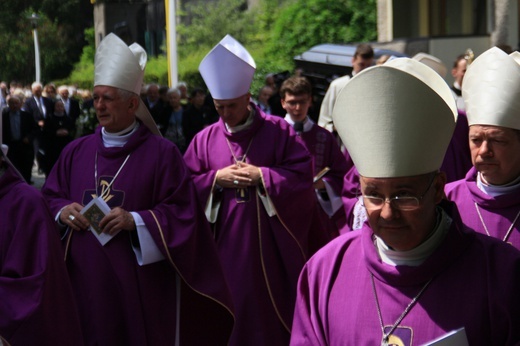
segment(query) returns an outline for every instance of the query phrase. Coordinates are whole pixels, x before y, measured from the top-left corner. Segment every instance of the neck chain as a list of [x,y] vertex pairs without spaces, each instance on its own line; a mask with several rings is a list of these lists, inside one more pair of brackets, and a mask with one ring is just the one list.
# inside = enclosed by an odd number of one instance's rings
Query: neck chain
[[382,340],[381,345],[388,345],[389,339],[390,336],[393,332],[398,326],[404,318],[414,306],[417,301],[432,281],[434,279],[432,278],[424,285],[416,296],[412,300],[407,306],[403,312],[392,326],[388,333],[385,333],[385,328],[383,323],[381,310],[376,290],[374,278],[374,274],[371,274],[371,281],[377,309],[380,324],[382,332]]
[[254,137],[252,137],[249,142],[248,146],[244,154],[240,160],[238,160],[234,152],[228,139],[226,137],[226,141],[233,158],[236,165],[239,167],[242,165],[240,164],[245,162],[245,161],[250,148]]
[[[520,216],[520,211],[519,211],[516,216],[503,239],[503,240],[505,243],[508,239],[511,233],[516,222]],[[488,236],[491,236],[486,225],[482,216],[479,208],[477,203],[475,202],[474,204],[478,215],[485,231]]]
[[130,156],[130,154],[128,154],[126,158],[122,164],[109,184],[106,188],[102,188],[102,191],[101,196],[98,192],[98,177],[97,162],[98,154],[96,150],[95,161],[95,185],[96,195],[104,199],[107,197],[110,192],[110,188],[118,176],[124,166],[128,160]]

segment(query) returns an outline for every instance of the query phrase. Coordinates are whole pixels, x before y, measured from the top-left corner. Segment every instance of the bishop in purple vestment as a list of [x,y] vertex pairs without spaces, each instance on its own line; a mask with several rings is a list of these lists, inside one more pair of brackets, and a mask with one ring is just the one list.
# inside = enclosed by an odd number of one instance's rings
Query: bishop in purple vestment
[[471,64],[465,75],[462,91],[466,106],[470,128],[469,133],[471,156],[474,167],[470,169],[465,178],[447,185],[446,190],[447,197],[458,205],[464,223],[478,232],[497,238],[520,249],[520,120],[518,116],[520,109],[520,103],[517,96],[520,91],[520,65],[518,64],[520,53],[516,52],[508,55],[498,48],[494,47],[485,52]]
[[250,99],[249,89],[254,71],[254,62],[248,52],[232,36],[226,36],[205,58],[199,67],[212,95],[221,119],[197,134],[191,143],[184,157],[191,172],[201,200],[206,210],[206,215],[213,225],[214,236],[230,288],[236,313],[236,324],[230,341],[230,345],[287,345],[289,341],[298,275],[310,253],[310,248],[322,245],[308,243],[313,233],[322,230],[310,228],[316,209],[315,195],[312,186],[312,162],[309,154],[291,126],[279,117],[266,116]]
[[[144,66],[142,66],[144,50],[138,45],[128,46],[112,33],[103,40],[96,54],[96,74],[94,92],[94,104],[100,125],[94,134],[74,141],[64,149],[42,190],[60,224],[67,226],[63,241],[66,261],[80,313],[86,345],[226,345],[233,325],[231,300],[207,221],[206,221],[188,170],[179,151],[174,144],[160,137],[158,130],[148,112],[139,113],[143,106],[138,94]],[[82,208],[94,199],[103,199],[111,210],[95,226],[81,212]],[[102,244],[93,233],[99,230],[114,237]],[[126,67],[118,71],[113,69],[114,61]]]
[[74,301],[73,294],[63,259],[55,224],[47,205],[40,192],[26,184],[24,180],[12,165],[0,154],[0,306],[0,339],[11,345],[67,345],[74,346],[83,344],[78,312]]
[[[462,223],[455,204],[443,200],[446,175],[438,171],[455,126],[457,109],[448,87],[439,75],[415,60],[402,58],[364,71],[352,79],[339,96],[333,114],[335,124],[360,174],[360,190],[368,219],[361,230],[341,236],[327,245],[309,260],[300,276],[292,333],[291,345],[422,345],[442,337],[459,338],[458,345],[517,345],[520,341],[520,294],[520,252],[507,244],[474,232]],[[370,94],[371,90],[377,90],[377,95]]]

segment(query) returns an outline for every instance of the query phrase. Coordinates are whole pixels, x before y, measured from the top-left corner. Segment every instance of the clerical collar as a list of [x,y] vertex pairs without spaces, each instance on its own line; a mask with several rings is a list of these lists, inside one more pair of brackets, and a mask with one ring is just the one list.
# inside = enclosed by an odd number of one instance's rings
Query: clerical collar
[[[308,116],[304,119],[303,124],[303,132],[307,132],[311,130],[314,124],[314,123]],[[285,114],[287,115],[284,118],[293,128],[295,123],[289,114]]]
[[396,251],[388,247],[381,238],[375,236],[376,239],[375,244],[382,261],[393,266],[403,265],[414,266],[419,266],[434,252],[443,241],[451,225],[452,220],[441,207],[437,207],[437,222],[435,228],[427,239],[418,246],[413,249],[406,251]]
[[244,124],[233,127],[228,126],[225,122],[225,125],[227,130],[231,133],[236,133],[249,128],[252,124],[254,119],[254,115],[255,113],[253,108],[251,108],[250,111],[249,115],[245,123]]
[[136,120],[132,125],[125,129],[119,132],[115,133],[110,133],[106,132],[105,128],[103,127],[101,132],[102,134],[103,143],[105,147],[123,147],[128,141],[131,136],[139,127],[139,124]]
[[490,196],[495,197],[516,192],[520,189],[520,176],[511,182],[507,184],[503,185],[493,185],[487,182],[482,176],[480,172],[477,175],[476,183],[479,189],[485,193]]

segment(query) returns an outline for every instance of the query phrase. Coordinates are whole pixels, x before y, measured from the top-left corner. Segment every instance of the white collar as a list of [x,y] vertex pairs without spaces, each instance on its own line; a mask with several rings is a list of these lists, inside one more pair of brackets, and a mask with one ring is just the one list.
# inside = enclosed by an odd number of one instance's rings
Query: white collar
[[438,247],[444,239],[452,223],[452,219],[446,214],[442,208],[437,207],[437,223],[433,231],[425,241],[413,249],[406,251],[396,251],[388,247],[381,238],[375,236],[376,240],[375,243],[379,254],[383,262],[395,266],[399,265],[418,266],[424,262]]
[[[307,115],[303,122],[303,132],[307,132],[311,130],[315,123],[314,123]],[[295,123],[289,114],[285,114],[287,115],[284,118],[293,128]]]
[[503,185],[493,185],[489,183],[482,177],[480,171],[477,175],[476,183],[478,188],[482,191],[488,195],[495,197],[516,192],[520,189],[520,176],[511,182],[507,184]]
[[128,141],[131,136],[139,127],[139,124],[136,120],[132,125],[125,129],[119,132],[115,133],[107,133],[104,127],[101,129],[103,142],[105,147],[123,147]]

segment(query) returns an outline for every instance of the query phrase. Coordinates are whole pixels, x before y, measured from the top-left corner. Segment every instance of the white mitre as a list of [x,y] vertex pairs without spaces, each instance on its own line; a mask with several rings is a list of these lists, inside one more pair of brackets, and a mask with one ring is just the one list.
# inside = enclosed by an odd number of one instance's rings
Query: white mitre
[[465,74],[462,86],[462,95],[465,102],[469,126],[476,124],[498,126],[520,130],[520,53],[514,52],[509,55],[497,47],[493,47],[480,55],[468,68]]
[[438,58],[432,55],[422,52],[420,52],[412,57],[412,59],[416,60],[422,63],[431,68],[435,71],[444,79],[447,73],[447,69],[444,63]]
[[[125,90],[133,93],[139,95],[142,86],[147,59],[147,55],[144,49],[136,43],[129,46],[112,32],[104,38],[97,49],[95,56],[95,73],[94,86],[109,86]],[[140,98],[140,103],[136,115],[151,132],[157,135],[161,136],[161,134],[148,110]]]
[[425,174],[439,170],[456,124],[457,112],[455,101],[447,84],[436,72],[422,63],[408,58],[397,58],[382,65],[369,68],[356,75],[340,92],[335,104],[332,115],[335,126],[361,176],[376,178],[403,177]]
[[231,35],[226,35],[204,58],[199,66],[199,70],[213,98],[217,100],[225,100],[234,99],[244,95],[249,91],[256,68],[254,60],[247,50],[235,39]]

